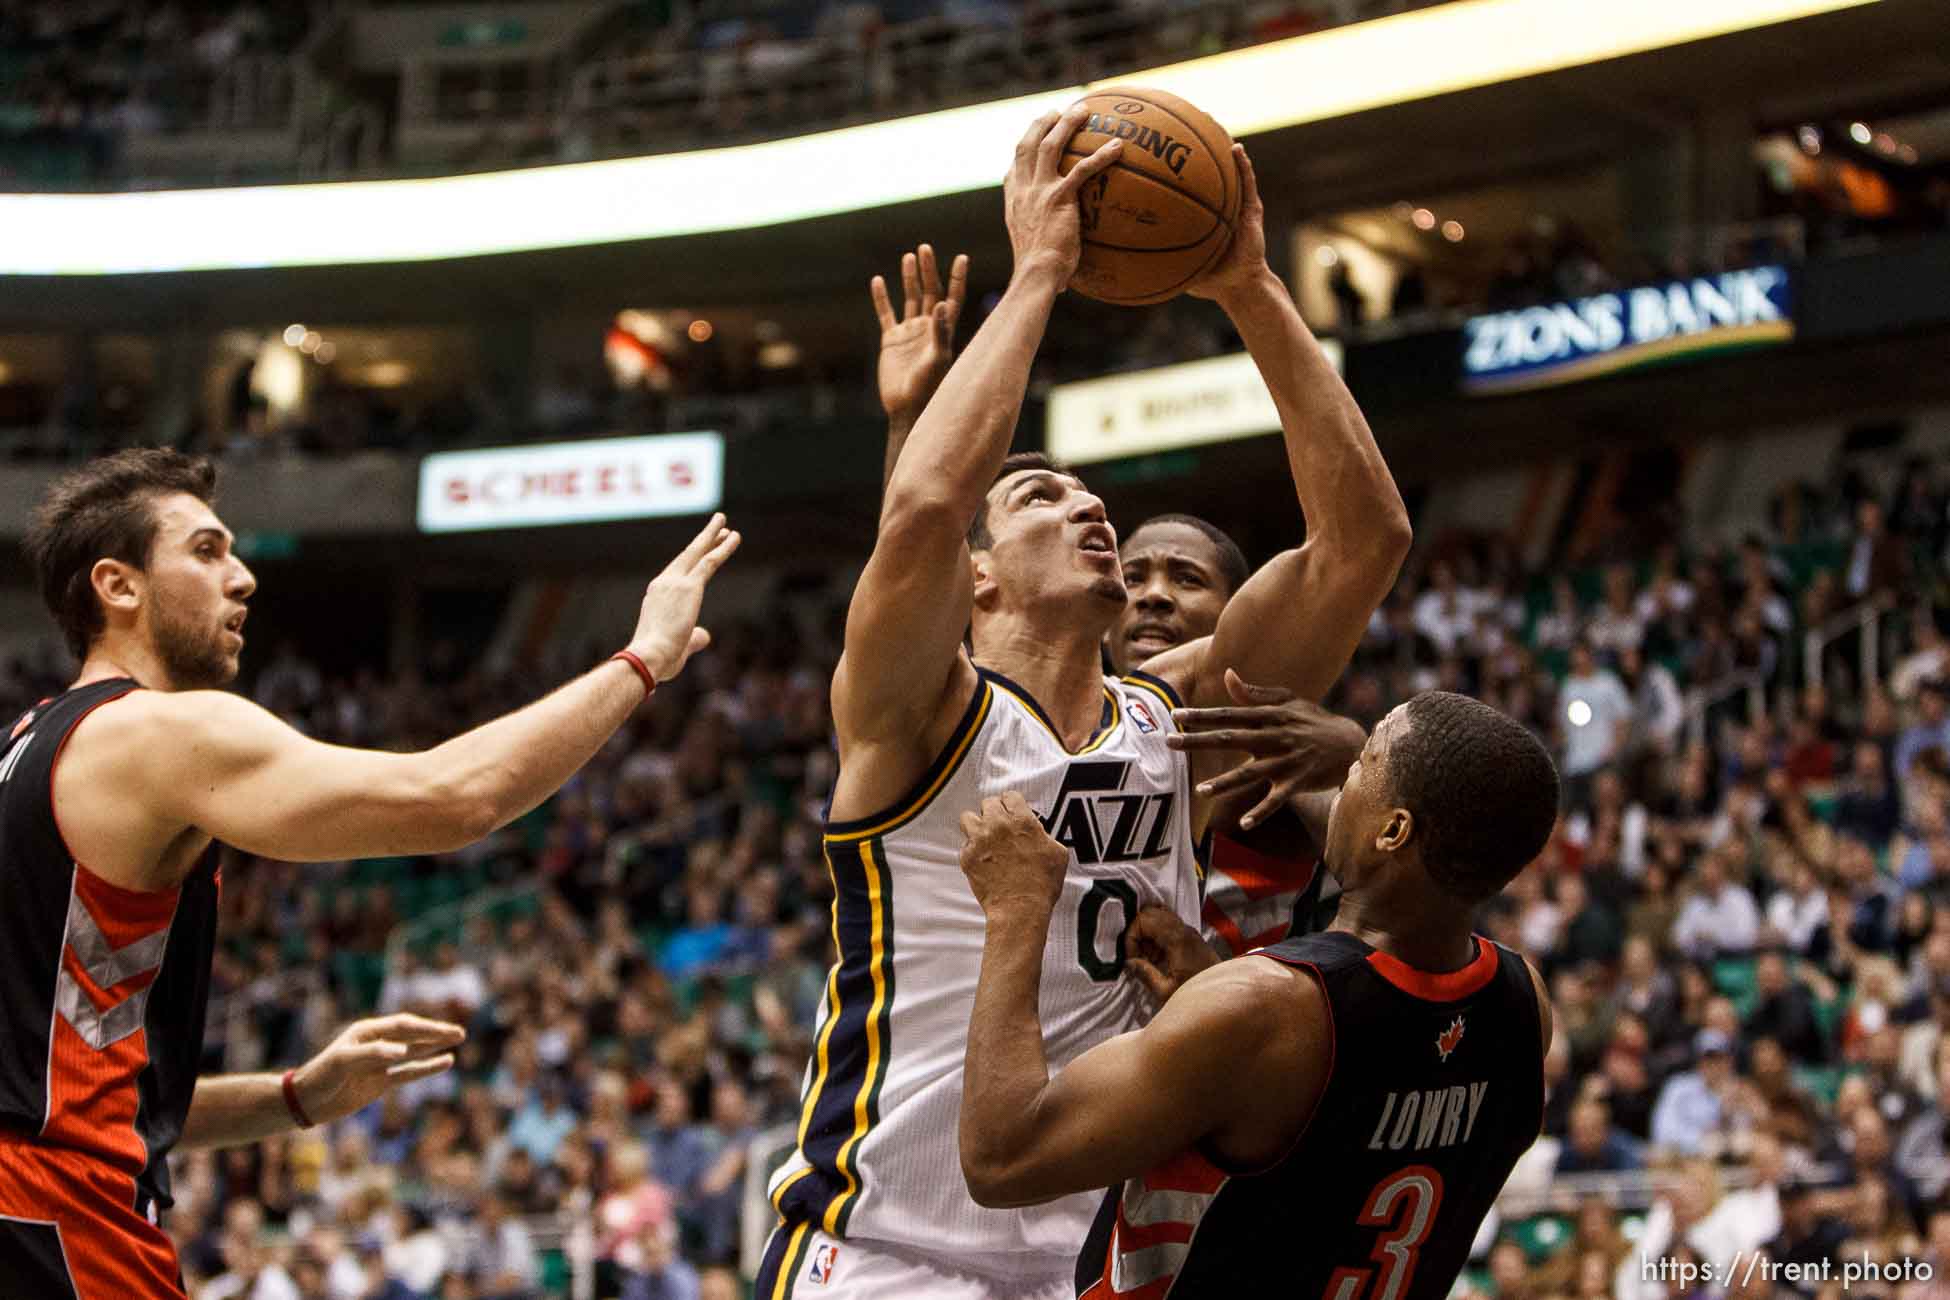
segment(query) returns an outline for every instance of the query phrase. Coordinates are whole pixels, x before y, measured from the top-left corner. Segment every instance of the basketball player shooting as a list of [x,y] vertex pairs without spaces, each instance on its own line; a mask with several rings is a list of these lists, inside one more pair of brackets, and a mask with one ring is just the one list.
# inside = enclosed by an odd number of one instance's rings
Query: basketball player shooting
[[[1246,777],[1226,773],[1227,793],[1212,808],[1200,857],[1205,865],[1201,929],[1220,957],[1236,955],[1316,926],[1316,917],[1331,914],[1332,898],[1322,903],[1325,874],[1318,868],[1318,849],[1283,808],[1283,790],[1313,790],[1343,772],[1366,740],[1362,728],[1276,688],[1250,686],[1230,674],[1231,708],[1199,713],[1199,726],[1227,729],[1256,755]],[[1225,605],[1251,575],[1239,544],[1216,525],[1190,514],[1172,513],[1145,520],[1118,547],[1129,600],[1103,643],[1112,676],[1126,677],[1159,654],[1211,635]],[[944,288],[935,251],[925,242],[901,258],[901,307],[897,314],[886,280],[876,275],[868,286],[881,337],[875,378],[888,423],[882,491],[916,422],[953,361],[953,339],[966,300],[969,258],[955,256]],[[1176,918],[1156,907],[1143,909],[1124,939],[1134,970],[1149,983],[1154,964],[1135,955],[1150,952],[1159,964],[1181,940]]]
[[1069,855],[1058,920],[1049,927],[1047,1051],[1058,1066],[1148,1017],[1149,995],[1125,974],[1120,932],[1146,902],[1195,924],[1199,901],[1189,760],[1166,743],[1181,702],[1226,703],[1222,664],[1268,684],[1317,696],[1338,674],[1409,544],[1405,510],[1363,419],[1266,262],[1261,206],[1241,150],[1247,196],[1232,250],[1190,290],[1219,302],[1247,343],[1282,411],[1288,456],[1310,528],[1307,544],[1270,562],[1228,603],[1210,638],[1183,647],[1154,674],[1111,680],[1102,673],[1101,642],[1129,599],[1103,504],[1077,477],[1041,458],[1006,458],[1038,343],[1082,251],[1077,191],[1124,147],[1111,141],[1063,175],[1058,163],[1085,110],[1040,119],[1021,140],[1004,191],[1014,265],[1008,289],[919,416],[886,488],[875,549],[854,592],[832,694],[841,761],[825,841],[836,884],[834,965],[806,1079],[797,1149],[771,1183],[783,1222],[765,1252],[756,1294],[782,1300],[812,1279],[825,1297],[1064,1297],[1096,1199],[1084,1194],[1033,1210],[981,1208],[954,1173],[965,1030],[979,968],[981,913],[958,869],[958,814],[1007,789],[1023,790]]
[[1393,711],[1379,724],[1339,790],[1298,800],[1344,890],[1333,926],[1215,966],[1187,981],[1144,1029],[1105,1041],[1053,1075],[1044,1042],[1046,942],[1070,872],[1069,856],[1019,793],[1007,792],[962,815],[962,867],[987,919],[980,982],[969,1028],[959,1129],[962,1166],[973,1197],[984,1206],[1025,1206],[1109,1186],[1076,1267],[1075,1294],[1086,1300],[1199,1300],[1257,1294],[1324,1296],[1332,1300],[1443,1300],[1463,1265],[1474,1235],[1515,1163],[1541,1130],[1550,1008],[1540,979],[1523,958],[1471,933],[1470,916],[1540,852],[1555,822],[1559,783],[1547,752],[1520,724],[1468,697],[1429,691]]
[[455,851],[514,819],[546,799],[710,639],[697,622],[705,587],[741,540],[717,515],[648,587],[627,649],[544,699],[422,753],[383,753],[315,743],[248,700],[219,689],[236,677],[253,578],[213,508],[217,472],[209,463],[162,449],[106,456],[56,480],[41,503],[26,539],[49,607],[82,665],[73,685],[16,720],[0,753],[0,1042],[0,1277],[5,1295],[105,1300],[184,1296],[175,1250],[157,1218],[172,1203],[165,1159],[174,1145],[230,1145],[351,1113],[396,1084],[447,1067],[458,1029],[408,1016],[360,1022],[300,1071],[197,1079],[218,911],[217,840],[248,853],[293,862]]

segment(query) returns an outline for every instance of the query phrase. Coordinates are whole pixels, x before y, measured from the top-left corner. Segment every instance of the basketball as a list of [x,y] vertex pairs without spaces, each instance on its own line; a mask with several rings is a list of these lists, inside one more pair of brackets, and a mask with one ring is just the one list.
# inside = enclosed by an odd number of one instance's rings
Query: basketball
[[1176,296],[1223,255],[1231,240],[1242,196],[1229,133],[1202,110],[1171,94],[1141,87],[1112,87],[1083,98],[1091,113],[1068,144],[1060,166],[1065,173],[1111,138],[1123,138],[1126,147],[1117,161],[1082,187],[1080,197],[1083,249],[1070,287],[1091,298],[1118,305],[1154,304]]

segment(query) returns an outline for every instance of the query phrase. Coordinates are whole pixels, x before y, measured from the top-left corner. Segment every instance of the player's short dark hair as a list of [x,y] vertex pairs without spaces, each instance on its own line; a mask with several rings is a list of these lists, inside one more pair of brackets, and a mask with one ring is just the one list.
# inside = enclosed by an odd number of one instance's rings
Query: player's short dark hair
[[1521,724],[1478,700],[1451,692],[1427,691],[1413,697],[1406,706],[1407,729],[1395,732],[1387,753],[1388,778],[1396,800],[1413,815],[1423,865],[1439,888],[1471,906],[1496,894],[1541,852],[1553,831],[1558,811],[1559,775],[1545,747]]
[[157,497],[185,492],[210,505],[215,502],[218,472],[212,461],[170,449],[137,447],[97,458],[58,477],[45,492],[30,522],[23,544],[35,568],[44,600],[76,658],[83,658],[106,624],[90,576],[97,561],[108,558],[145,569],[159,526],[154,507]]
[[1225,583],[1228,595],[1236,593],[1250,575],[1250,567],[1242,549],[1226,532],[1204,519],[1185,513],[1167,513],[1151,517],[1141,523],[1131,536],[1152,525],[1180,525],[1192,528],[1206,537],[1213,545],[1217,554],[1221,580]]
[[[990,487],[1013,474],[1028,470],[1044,470],[1073,478],[1077,477],[1071,468],[1041,452],[1029,451],[1007,455],[991,482]],[[988,525],[989,506],[985,496],[970,527],[967,540],[971,550],[984,550],[993,545],[993,537]]]

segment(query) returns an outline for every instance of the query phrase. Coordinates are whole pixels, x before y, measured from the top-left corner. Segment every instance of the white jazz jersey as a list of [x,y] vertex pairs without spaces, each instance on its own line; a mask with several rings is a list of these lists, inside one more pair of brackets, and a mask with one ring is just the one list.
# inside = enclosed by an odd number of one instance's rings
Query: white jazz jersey
[[1166,745],[1174,699],[1168,687],[1153,678],[1106,679],[1100,729],[1086,746],[1070,754],[1028,693],[998,674],[984,670],[952,740],[907,798],[877,817],[827,825],[825,845],[836,888],[834,931],[839,960],[829,978],[804,1087],[797,1150],[771,1181],[772,1200],[785,1219],[840,1237],[884,1241],[977,1263],[985,1272],[1067,1270],[1087,1234],[1101,1194],[1081,1194],[1031,1209],[991,1210],[975,1205],[962,1177],[957,1137],[966,1034],[979,974],[985,921],[960,869],[960,814],[1005,791],[1017,789],[1071,853],[1071,866],[1051,924],[1042,973],[1040,1012],[1052,1072],[1114,1035],[1142,1026],[1151,1009],[1139,982],[1123,975],[1122,931],[1141,906],[1160,903],[1196,928],[1201,888],[1190,835],[1190,793],[1186,757]]

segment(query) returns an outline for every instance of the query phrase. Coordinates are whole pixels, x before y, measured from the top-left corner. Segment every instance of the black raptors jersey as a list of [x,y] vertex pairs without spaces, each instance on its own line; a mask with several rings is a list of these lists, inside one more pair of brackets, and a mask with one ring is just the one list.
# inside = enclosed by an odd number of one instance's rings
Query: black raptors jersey
[[180,1135],[195,1085],[217,921],[218,887],[215,852],[205,855],[178,888],[150,893],[113,885],[73,858],[56,822],[51,795],[54,767],[72,730],[90,711],[139,688],[131,679],[115,679],[75,688],[44,702],[15,722],[0,744],[0,1045],[0,1125],[25,1138],[92,1157],[134,1183],[135,1211],[153,1220],[154,1207],[171,1203],[163,1157]]
[[1333,1037],[1327,1087],[1300,1138],[1285,1158],[1257,1174],[1225,1170],[1195,1150],[1110,1191],[1078,1262],[1078,1293],[1086,1300],[1177,1300],[1269,1294],[1306,1300],[1443,1300],[1466,1260],[1474,1236],[1515,1163],[1540,1132],[1543,1101],[1541,1026],[1534,987],[1521,957],[1479,937],[1476,959],[1459,971],[1438,975],[1417,971],[1341,930],[1285,940],[1256,954],[1310,971],[1327,993]]

